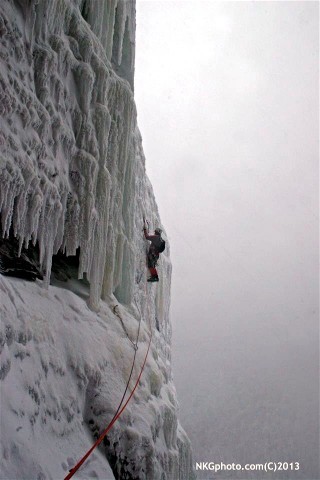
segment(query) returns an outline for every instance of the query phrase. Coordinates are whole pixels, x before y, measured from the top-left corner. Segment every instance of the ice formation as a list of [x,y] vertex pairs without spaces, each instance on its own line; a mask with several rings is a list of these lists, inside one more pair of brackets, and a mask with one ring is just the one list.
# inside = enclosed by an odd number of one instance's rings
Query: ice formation
[[11,228],[21,247],[39,243],[40,259],[48,282],[50,278],[52,255],[62,249],[68,255],[75,255],[80,248],[79,279],[85,274],[90,284],[90,302],[93,307],[97,307],[99,300],[118,289],[129,304],[132,299],[136,260],[131,246],[133,240],[137,242],[143,212],[159,222],[150,186],[145,177],[144,160],[136,118],[133,90],[135,16],[134,3],[130,1],[104,0],[48,0],[21,2],[17,1],[5,1],[1,8],[0,26],[1,38],[1,127],[0,206],[3,237],[8,235]]
[[[142,232],[142,215],[146,216],[153,228],[161,224],[151,185],[146,175],[141,137],[138,129],[133,92],[135,33],[135,4],[128,0],[4,0],[0,6],[0,156],[0,193],[1,237],[18,240],[18,252],[36,252],[44,280],[33,282],[0,276],[0,352],[0,375],[2,394],[1,440],[2,474],[7,478],[61,479],[110,420],[123,393],[132,361],[132,340],[142,319],[137,365],[133,373],[137,376],[150,329],[154,332],[151,350],[139,391],[104,443],[75,478],[173,480],[193,478],[190,444],[177,419],[177,404],[170,366],[171,327],[169,316],[171,266],[168,247],[161,257],[159,284],[150,286],[146,281],[146,244]],[[78,279],[50,282],[53,257],[57,254],[78,257]],[[113,311],[115,304],[119,305],[123,326]]]
[[[62,479],[91,446],[99,433],[106,427],[113,416],[124,391],[131,367],[134,352],[131,341],[136,339],[139,315],[137,306],[129,308],[116,303],[115,296],[102,303],[98,313],[89,309],[86,303],[86,290],[81,282],[73,280],[68,289],[51,285],[47,291],[41,283],[0,276],[1,316],[0,343],[1,423],[1,478],[18,480],[35,479]],[[153,286],[148,285],[139,301],[147,303],[149,294],[153,299],[142,312],[143,318],[138,346],[137,359],[130,388],[134,385],[145,354],[149,337],[149,319],[152,318],[153,340],[147,363],[137,391],[124,412],[109,433],[107,438],[73,478],[98,478],[102,480],[124,479],[155,480],[185,480],[193,478],[190,443],[177,420],[177,402],[170,367],[170,352],[165,325],[157,331],[154,318],[155,312]],[[115,304],[122,318],[123,326],[114,312]],[[105,455],[113,469],[112,474]]]

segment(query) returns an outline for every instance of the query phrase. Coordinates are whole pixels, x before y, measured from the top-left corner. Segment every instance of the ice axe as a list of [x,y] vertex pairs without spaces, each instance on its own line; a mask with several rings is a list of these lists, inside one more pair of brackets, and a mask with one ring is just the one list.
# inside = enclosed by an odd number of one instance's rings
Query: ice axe
[[143,216],[144,228],[145,229],[147,225],[147,229],[149,230],[149,224],[148,220],[146,220],[145,216]]

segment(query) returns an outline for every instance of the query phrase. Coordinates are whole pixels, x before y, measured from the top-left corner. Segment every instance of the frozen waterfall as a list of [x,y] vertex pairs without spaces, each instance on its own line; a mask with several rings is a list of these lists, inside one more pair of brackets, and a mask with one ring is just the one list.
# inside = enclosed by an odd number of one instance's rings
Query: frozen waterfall
[[[142,141],[138,128],[134,99],[135,5],[133,0],[4,0],[0,6],[0,200],[0,272],[14,274],[10,277],[0,274],[0,378],[2,406],[1,471],[6,478],[35,478],[39,480],[63,478],[112,418],[127,382],[133,355],[132,344],[141,318],[141,332],[134,378],[138,375],[151,327],[153,339],[145,371],[137,393],[98,451],[94,453],[75,478],[170,480],[193,479],[190,443],[177,418],[178,407],[171,371],[171,326],[169,317],[171,266],[168,242],[159,264],[160,282],[156,285],[147,285],[146,244],[142,231],[143,214],[149,219],[151,228],[161,225],[152,187],[146,175]],[[123,323],[113,312],[116,304]]]

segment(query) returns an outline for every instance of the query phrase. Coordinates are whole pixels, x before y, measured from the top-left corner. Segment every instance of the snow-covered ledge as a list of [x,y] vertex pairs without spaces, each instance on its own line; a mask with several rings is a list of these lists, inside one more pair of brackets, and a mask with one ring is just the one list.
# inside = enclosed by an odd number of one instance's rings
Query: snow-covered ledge
[[[104,443],[77,475],[81,478],[171,480],[193,478],[190,444],[177,419],[177,404],[171,371],[171,326],[169,316],[171,269],[169,246],[161,256],[159,285],[147,285],[146,244],[142,232],[142,215],[149,219],[152,228],[161,224],[151,185],[145,173],[145,163],[133,96],[135,9],[134,1],[112,0],[7,0],[0,5],[0,111],[0,185],[1,243],[6,252],[6,262],[16,262],[19,254],[37,269],[43,279],[32,282],[0,275],[1,352],[0,377],[2,408],[1,442],[2,472],[9,478],[61,479],[91,444],[97,433],[104,429],[114,414],[126,385],[134,353],[130,339],[134,341],[141,318],[141,328],[137,361],[132,382],[137,378],[149,336],[149,324],[153,331],[153,339],[146,367],[138,391]],[[53,276],[55,259],[74,258],[78,275]],[[117,304],[125,329],[112,308]]]

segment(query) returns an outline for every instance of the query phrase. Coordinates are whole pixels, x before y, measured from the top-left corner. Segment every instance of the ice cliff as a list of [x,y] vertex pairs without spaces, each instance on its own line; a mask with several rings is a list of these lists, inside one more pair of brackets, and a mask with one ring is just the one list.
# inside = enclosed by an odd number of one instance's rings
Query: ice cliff
[[135,1],[113,0],[3,0],[0,5],[0,204],[1,224],[0,239],[0,312],[1,458],[1,479],[62,479],[112,418],[125,388],[134,355],[133,345],[141,322],[137,358],[129,391],[138,375],[151,329],[153,336],[150,353],[137,393],[104,442],[74,478],[173,480],[193,478],[190,443],[177,419],[177,405],[170,361],[171,328],[169,316],[171,266],[168,247],[160,257],[160,283],[152,286],[146,282],[146,242],[142,234],[142,216],[148,217],[152,228],[161,224],[151,185],[146,175],[141,139],[137,125],[133,91],[135,40]]

